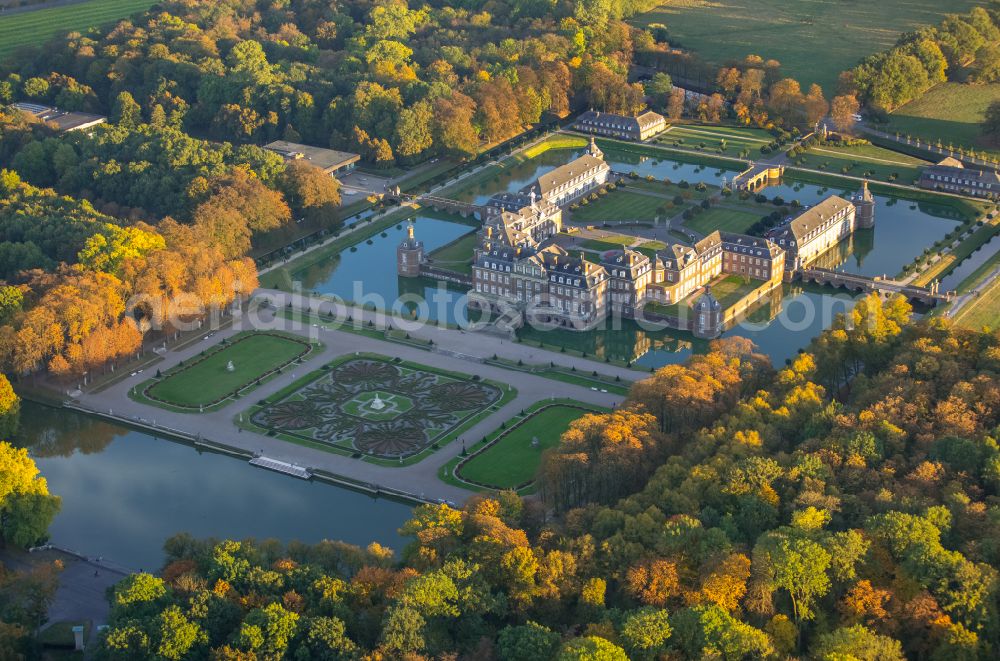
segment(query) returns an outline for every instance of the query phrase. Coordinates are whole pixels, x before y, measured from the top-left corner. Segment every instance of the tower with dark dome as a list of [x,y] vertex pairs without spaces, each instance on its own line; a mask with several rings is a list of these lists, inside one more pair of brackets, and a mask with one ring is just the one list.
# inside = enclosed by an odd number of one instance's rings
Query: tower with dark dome
[[397,272],[400,277],[414,278],[420,276],[420,267],[424,258],[424,247],[423,242],[415,239],[414,230],[414,225],[410,223],[407,230],[407,238],[402,241],[397,248]]
[[869,189],[867,180],[865,180],[860,190],[854,195],[852,200],[856,209],[855,220],[855,225],[857,229],[869,229],[874,227],[875,221],[875,201],[873,196]]
[[698,298],[693,307],[694,321],[692,332],[697,337],[707,339],[718,337],[722,333],[723,317],[723,310],[721,305],[711,292],[710,287],[705,287],[705,293]]

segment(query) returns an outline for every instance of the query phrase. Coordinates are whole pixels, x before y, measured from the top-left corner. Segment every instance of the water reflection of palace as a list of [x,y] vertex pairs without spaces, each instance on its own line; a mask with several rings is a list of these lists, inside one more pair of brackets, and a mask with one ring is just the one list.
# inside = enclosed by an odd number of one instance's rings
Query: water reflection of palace
[[538,329],[528,325],[517,330],[517,337],[527,344],[541,342],[550,347],[563,347],[568,351],[587,353],[587,357],[633,363],[650,353],[680,353],[703,350],[708,343],[694,338],[688,333],[671,330],[645,330],[632,320],[621,320],[620,328],[602,327],[582,332],[564,329]]

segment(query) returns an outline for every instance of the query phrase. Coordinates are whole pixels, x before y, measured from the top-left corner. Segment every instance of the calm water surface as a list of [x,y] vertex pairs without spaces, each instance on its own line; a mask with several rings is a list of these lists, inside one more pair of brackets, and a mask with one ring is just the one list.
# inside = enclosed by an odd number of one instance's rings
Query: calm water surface
[[[19,441],[30,448],[53,493],[63,496],[63,508],[51,527],[52,542],[91,556],[101,555],[130,568],[155,568],[161,564],[163,539],[180,531],[200,537],[267,538],[313,542],[329,537],[363,545],[375,540],[399,550],[403,544],[396,531],[409,515],[410,507],[318,483],[305,482],[252,467],[242,461],[194,449],[63,410],[50,409],[26,403]],[[893,274],[959,223],[950,209],[877,195],[876,229],[857,233],[826,258],[824,266],[867,275]],[[360,302],[391,303],[405,293],[429,300],[439,290],[431,281],[396,277],[395,248],[406,234],[403,223],[331,259],[293,274],[305,289]],[[790,358],[853,303],[851,298],[828,289],[786,285],[727,334],[751,338],[778,365]],[[692,352],[705,350],[708,344],[683,333],[644,330],[632,322],[624,322],[620,329],[582,332],[523,330],[522,339],[578,350],[600,359],[630,360],[648,369],[684,361]],[[607,150],[606,157],[616,171],[718,185],[736,172]],[[580,153],[569,150],[553,150],[462,193],[461,198],[481,204],[496,192],[517,190]],[[422,215],[416,219],[416,232],[429,252],[473,230],[471,226]],[[830,194],[851,193],[812,185],[784,184],[767,188],[765,194],[812,205]],[[463,291],[446,290],[443,303],[426,311],[430,318],[464,322]],[[996,239],[960,266],[942,287],[953,287],[1000,248]],[[539,351],[539,359],[558,360],[557,354]],[[771,211],[770,205],[761,205],[761,216]]]
[[[364,241],[332,258],[293,273],[292,280],[301,282],[303,289],[361,304],[371,302],[381,309],[388,309],[403,295],[430,302],[427,317],[435,320],[443,318],[452,323],[465,322],[465,312],[461,300],[465,291],[441,290],[436,283],[422,278],[414,279],[398,277],[396,267],[396,248],[406,236],[407,228],[406,223],[396,225],[373,237],[370,244]],[[471,225],[418,215],[414,220],[415,236],[424,243],[425,254],[430,252],[474,230]],[[401,304],[400,309],[413,310],[414,304]],[[442,299],[438,304],[436,296]]]
[[162,563],[162,543],[169,536],[185,531],[199,538],[272,538],[312,542],[330,538],[364,546],[375,540],[400,552],[404,542],[396,531],[410,515],[411,507],[391,500],[379,499],[318,482],[305,481],[250,466],[243,460],[206,452],[71,412],[24,402],[18,443],[29,448],[52,493],[62,497],[62,508],[49,530],[52,543],[89,556],[100,556],[131,569],[158,569]]

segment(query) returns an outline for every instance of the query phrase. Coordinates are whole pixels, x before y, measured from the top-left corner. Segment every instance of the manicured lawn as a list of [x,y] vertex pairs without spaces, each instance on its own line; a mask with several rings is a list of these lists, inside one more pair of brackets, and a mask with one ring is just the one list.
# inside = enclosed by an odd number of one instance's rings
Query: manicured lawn
[[573,135],[554,135],[541,142],[526,149],[521,154],[527,158],[534,158],[544,153],[550,149],[577,149],[586,147],[588,144],[588,140],[582,137]]
[[713,296],[717,299],[724,309],[729,307],[758,287],[761,282],[753,280],[746,281],[743,277],[735,275],[730,275],[712,282],[711,289]]
[[673,126],[656,138],[656,142],[667,145],[691,148],[696,148],[704,144],[704,148],[722,148],[724,144],[727,152],[737,153],[745,148],[749,148],[753,151],[758,151],[760,147],[773,141],[773,137],[766,130],[738,127],[689,125]]
[[433,259],[435,266],[462,273],[471,273],[473,252],[478,244],[478,238],[477,231],[472,231],[430,253],[428,257]]
[[662,198],[631,191],[615,190],[585,205],[581,205],[571,212],[573,220],[577,222],[590,222],[631,220],[648,221],[654,220],[657,215],[657,209],[661,207],[670,207],[670,201]]
[[808,168],[855,176],[865,176],[879,180],[904,184],[911,184],[919,178],[921,167],[931,164],[917,158],[872,145],[846,147],[817,146],[796,158],[796,165]]
[[[233,339],[225,345],[219,345],[203,357],[192,359],[141,389],[144,396],[153,403],[184,408],[210,407],[231,396],[244,387],[264,377],[274,370],[310,352],[313,348],[307,341],[274,333],[259,333],[249,332]],[[226,369],[230,360],[234,364],[233,372]]]
[[715,230],[738,233],[746,233],[749,228],[760,219],[764,212],[757,214],[750,212],[718,207],[712,207],[696,215],[693,219],[684,222],[684,225],[699,233],[708,234]]
[[933,144],[940,140],[945,148],[951,142],[955,147],[962,146],[989,150],[995,155],[1000,155],[1000,146],[988,143],[980,131],[984,111],[991,101],[1000,100],[1000,84],[984,85],[968,85],[957,83],[944,83],[933,88],[921,97],[893,112],[890,117],[889,131],[911,136]]
[[980,330],[985,326],[995,330],[1000,328],[1000,279],[996,280],[975,299],[967,304],[955,317],[954,321],[957,325],[974,330]]
[[145,10],[154,4],[153,0],[90,0],[82,3],[27,12],[0,17],[0,57],[6,56],[24,46],[39,46],[52,37],[72,31],[85,31],[89,28],[111,23],[137,12]]
[[714,0],[670,0],[654,10],[634,17],[631,22],[643,25],[658,23],[666,25],[670,45],[695,52],[710,62],[721,65],[730,60],[741,60],[750,53],[780,61],[782,75],[796,78],[805,90],[813,82],[819,83],[829,97],[833,95],[839,73],[853,67],[865,56],[893,46],[900,33],[938,23],[945,13],[965,13],[978,4],[975,0],[883,0],[876,2],[833,0],[813,0],[809,2],[790,2],[786,0]]
[[[457,474],[462,478],[496,488],[515,488],[531,481],[538,469],[543,451],[558,444],[561,436],[568,428],[572,422],[588,412],[580,408],[562,404],[555,404],[531,414],[519,425],[502,436],[497,442],[462,465]],[[538,447],[532,447],[532,441],[536,437],[538,441]],[[506,423],[511,428],[517,421]]]

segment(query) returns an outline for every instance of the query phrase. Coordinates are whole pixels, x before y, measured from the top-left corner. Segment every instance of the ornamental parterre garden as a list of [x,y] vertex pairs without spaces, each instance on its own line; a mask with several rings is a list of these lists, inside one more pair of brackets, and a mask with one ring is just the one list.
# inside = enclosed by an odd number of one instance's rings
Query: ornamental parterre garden
[[221,408],[237,397],[280,373],[284,367],[301,361],[322,345],[291,335],[272,331],[247,331],[222,342],[193,359],[186,361],[146,382],[129,393],[133,399],[169,409],[187,412],[199,412]]
[[446,372],[377,355],[348,356],[307,376],[252,409],[243,425],[294,442],[303,442],[359,457],[400,460],[434,449],[448,442],[495,406],[514,396],[514,390],[470,376]]

